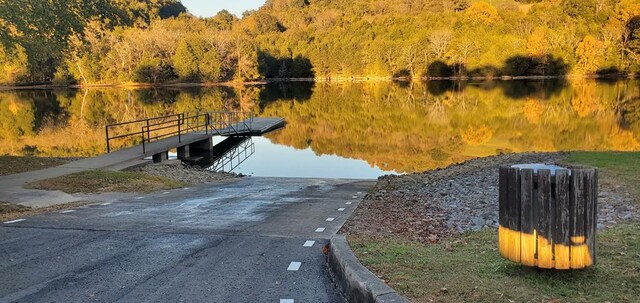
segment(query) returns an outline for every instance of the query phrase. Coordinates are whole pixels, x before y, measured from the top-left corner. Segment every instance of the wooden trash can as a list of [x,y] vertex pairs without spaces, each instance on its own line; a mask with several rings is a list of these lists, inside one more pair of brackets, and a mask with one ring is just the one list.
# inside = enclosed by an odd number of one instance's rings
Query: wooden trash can
[[499,251],[502,256],[512,261],[528,266],[550,269],[581,269],[594,265],[596,260],[595,243],[597,224],[597,169],[566,169],[561,167],[538,164],[526,164],[500,168],[499,179]]

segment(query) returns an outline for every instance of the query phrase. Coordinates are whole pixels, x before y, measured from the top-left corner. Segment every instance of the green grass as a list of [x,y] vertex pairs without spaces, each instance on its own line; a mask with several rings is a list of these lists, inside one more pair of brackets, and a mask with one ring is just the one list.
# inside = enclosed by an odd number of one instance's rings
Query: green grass
[[637,181],[640,177],[640,152],[576,152],[568,155],[566,161],[573,164],[592,166],[613,172],[617,175],[621,176],[630,181]]
[[28,188],[47,190],[59,190],[68,193],[93,193],[116,192],[141,192],[145,193],[160,190],[179,188],[185,186],[185,183],[162,177],[154,176],[136,172],[120,172],[97,170],[92,170],[73,174],[56,178],[35,182],[27,185]]
[[601,232],[598,237],[598,265],[590,269],[575,271],[561,271],[541,270],[520,266],[501,257],[497,251],[497,232],[485,229],[479,232],[469,233],[440,244],[426,245],[389,239],[363,239],[349,237],[350,245],[363,264],[374,271],[399,292],[417,302],[547,302],[555,300],[561,302],[637,302],[640,291],[640,236],[638,224],[620,226]]
[[0,156],[0,176],[8,175],[30,171],[43,169],[56,166],[62,165],[68,163],[68,160],[63,159],[59,158],[46,158],[27,156],[23,157],[15,156]]
[[640,152],[576,152],[571,154],[564,160],[570,164],[596,167],[605,173],[605,177],[612,178],[615,182],[620,182],[636,194],[640,195]]

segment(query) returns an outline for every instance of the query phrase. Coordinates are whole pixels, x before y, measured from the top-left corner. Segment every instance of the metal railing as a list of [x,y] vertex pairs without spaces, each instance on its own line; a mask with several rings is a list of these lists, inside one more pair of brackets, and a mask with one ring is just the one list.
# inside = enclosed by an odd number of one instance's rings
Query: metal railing
[[106,138],[107,148],[107,152],[110,153],[111,151],[111,141],[130,137],[143,136],[142,131],[129,132],[124,134],[120,134],[113,136],[111,136],[115,128],[130,127],[137,128],[136,126],[142,125],[149,126],[154,122],[175,117],[179,117],[183,114],[175,114],[177,115],[172,115],[150,118],[137,120],[118,123],[107,125],[105,127]]
[[251,129],[254,117],[252,112],[230,111],[218,111],[214,112],[209,112],[211,121],[210,124],[212,128],[212,132],[218,135],[236,134],[250,131]]
[[[206,135],[232,135],[250,132],[253,121],[253,113],[243,112],[217,111],[219,112],[191,113],[183,113],[106,125],[105,129],[107,153],[110,153],[112,149],[112,141],[128,138],[140,138],[143,149],[143,153],[146,153],[147,145],[152,142],[171,137],[178,136],[178,142],[182,142],[182,136],[187,133],[204,131]],[[126,133],[114,135],[116,128],[126,128]],[[140,127],[140,131],[134,131],[130,130]]]
[[199,114],[195,114],[188,116],[184,113],[176,115],[176,120],[173,119],[143,126],[141,131],[142,135],[142,141],[143,153],[146,153],[146,148],[149,143],[163,139],[176,136],[178,137],[178,142],[182,142],[182,135],[192,132],[196,132],[204,130],[207,135],[209,134],[209,127],[210,117],[208,113]]

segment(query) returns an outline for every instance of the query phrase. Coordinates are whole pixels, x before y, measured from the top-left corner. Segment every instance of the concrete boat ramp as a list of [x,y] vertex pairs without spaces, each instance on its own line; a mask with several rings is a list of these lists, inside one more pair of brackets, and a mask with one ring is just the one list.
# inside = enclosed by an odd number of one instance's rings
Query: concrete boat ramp
[[72,209],[27,217],[0,223],[0,302],[215,302],[236,303],[259,302],[306,302],[345,303],[340,290],[331,279],[323,252],[331,237],[336,234],[374,182],[353,180],[266,178],[247,177],[230,181],[118,199],[107,203],[100,202]]

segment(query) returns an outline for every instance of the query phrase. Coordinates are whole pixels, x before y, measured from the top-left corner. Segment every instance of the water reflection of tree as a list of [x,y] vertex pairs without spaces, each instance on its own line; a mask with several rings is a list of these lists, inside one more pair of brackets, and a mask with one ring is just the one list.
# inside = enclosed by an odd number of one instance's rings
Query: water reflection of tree
[[[486,86],[471,85],[462,90],[447,90],[437,95],[431,94],[427,87],[418,83],[412,85],[352,84],[348,88],[325,85],[318,87],[309,101],[281,106],[276,102],[272,103],[263,110],[266,115],[285,116],[295,128],[288,128],[269,137],[276,142],[302,148],[311,147],[317,154],[337,154],[345,157],[365,159],[371,164],[386,163],[389,169],[401,171],[413,171],[442,166],[471,157],[491,155],[499,151],[524,151],[531,150],[546,151],[584,149],[588,150],[619,149],[624,150],[640,148],[637,138],[633,138],[632,131],[619,128],[611,100],[615,98],[617,86],[605,86],[587,82],[565,85],[563,89],[549,94],[547,88],[540,88],[543,94],[526,94],[527,98],[523,100],[512,100],[513,95],[505,95],[500,85],[488,90]],[[623,85],[619,89],[630,92],[630,88]]]
[[20,138],[24,136],[29,136],[33,134],[33,130],[35,123],[35,113],[33,107],[33,101],[22,100],[16,93],[5,93],[0,96],[0,140],[2,140],[2,149],[7,153],[13,154],[17,153],[20,148]]
[[[62,91],[28,91],[0,93],[0,142],[0,154],[14,154],[35,153],[47,156],[88,156],[103,153],[105,149],[104,134],[104,125],[150,117],[163,116],[181,112],[194,112],[226,109],[235,110],[258,103],[256,94],[241,93],[247,98],[238,98],[232,88],[217,89],[194,90],[190,89],[162,90],[153,89],[145,90],[94,89],[79,91],[68,90]],[[121,129],[122,132],[135,132],[141,130],[134,127]],[[119,143],[124,146],[139,139]],[[243,99],[246,103],[238,101]]]
[[288,127],[269,136],[272,141],[302,149],[310,148],[317,154],[335,154],[343,157],[362,159],[386,169],[409,172],[444,166],[473,157],[490,155],[507,151],[602,150],[607,149],[640,150],[640,93],[637,81],[621,81],[609,83],[597,83],[593,81],[575,81],[553,89],[536,84],[525,87],[526,93],[505,93],[504,83],[441,83],[439,89],[429,88],[429,83],[409,83],[377,82],[336,84],[320,83],[293,88],[283,84],[272,88],[261,86],[159,90],[121,90],[103,89],[83,91],[0,93],[0,153],[20,154],[30,151],[56,156],[77,156],[98,154],[104,152],[104,124],[183,112],[219,110],[246,110],[262,116],[280,116],[287,119]]
[[621,118],[621,124],[624,129],[628,129],[634,134],[637,141],[640,141],[640,97],[635,97],[624,100],[620,105]]

